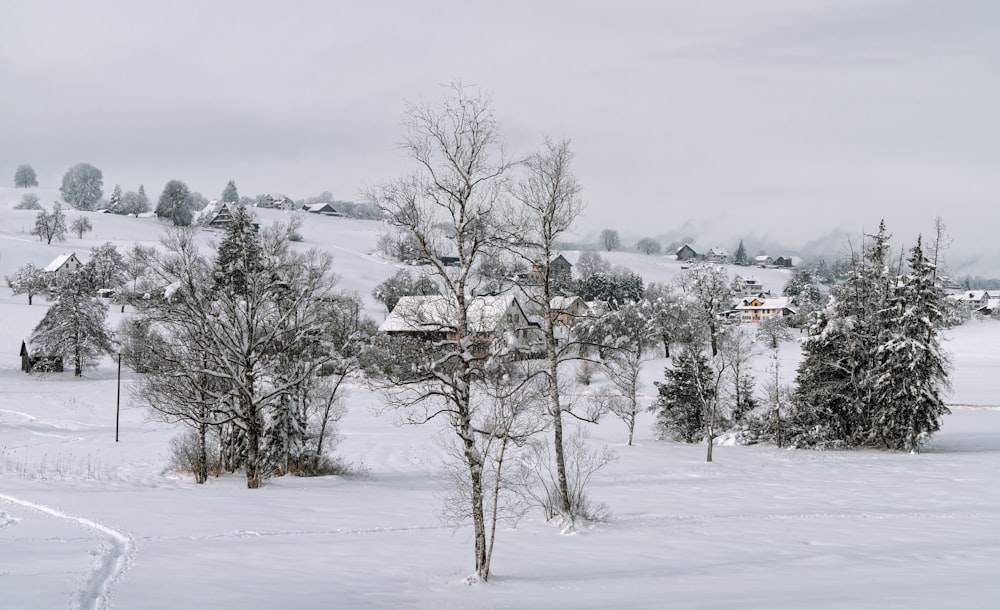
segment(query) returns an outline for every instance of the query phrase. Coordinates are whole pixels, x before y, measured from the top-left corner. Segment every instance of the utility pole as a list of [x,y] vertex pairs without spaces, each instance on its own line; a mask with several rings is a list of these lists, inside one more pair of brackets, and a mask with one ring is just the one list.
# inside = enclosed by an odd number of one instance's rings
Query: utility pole
[[120,408],[121,371],[121,354],[119,351],[118,358],[117,390],[116,405],[115,441],[116,443],[119,442],[119,430]]

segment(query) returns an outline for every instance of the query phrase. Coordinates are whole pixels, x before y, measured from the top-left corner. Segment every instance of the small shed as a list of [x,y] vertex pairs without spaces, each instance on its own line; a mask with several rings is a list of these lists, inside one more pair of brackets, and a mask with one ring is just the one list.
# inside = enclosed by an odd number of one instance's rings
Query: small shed
[[38,372],[63,372],[63,357],[55,355],[41,355],[34,353],[29,341],[23,338],[20,349],[21,365],[21,370],[27,373]]

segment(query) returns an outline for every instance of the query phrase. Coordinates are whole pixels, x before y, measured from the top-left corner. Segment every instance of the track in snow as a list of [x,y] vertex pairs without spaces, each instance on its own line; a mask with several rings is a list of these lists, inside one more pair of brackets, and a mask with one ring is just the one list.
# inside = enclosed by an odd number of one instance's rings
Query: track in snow
[[76,607],[82,610],[94,610],[109,608],[109,593],[111,583],[121,575],[126,568],[126,560],[132,550],[132,542],[130,537],[116,530],[86,518],[75,516],[53,508],[8,495],[0,493],[0,500],[25,507],[57,518],[66,520],[96,531],[107,537],[107,544],[103,545],[95,566],[88,577],[84,588],[78,593]]

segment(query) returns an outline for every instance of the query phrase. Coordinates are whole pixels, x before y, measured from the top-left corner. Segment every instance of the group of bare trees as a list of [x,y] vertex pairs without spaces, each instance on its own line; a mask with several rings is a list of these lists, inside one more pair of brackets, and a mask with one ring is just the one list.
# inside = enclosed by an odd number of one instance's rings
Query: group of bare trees
[[[580,187],[571,169],[572,153],[567,142],[546,140],[541,151],[522,158],[509,157],[487,97],[457,84],[440,106],[410,105],[406,113],[407,135],[403,146],[414,166],[410,175],[368,189],[366,198],[380,209],[403,243],[417,252],[453,309],[454,317],[431,348],[416,351],[410,365],[381,371],[390,404],[407,422],[422,423],[444,418],[453,433],[453,451],[461,467],[452,474],[457,492],[448,511],[473,523],[476,577],[487,580],[496,523],[525,491],[570,527],[587,512],[581,476],[571,465],[582,460],[599,467],[604,456],[567,455],[568,445],[587,453],[588,447],[567,441],[564,418],[575,414],[563,395],[563,363],[572,357],[571,346],[556,340],[556,313],[550,309],[557,279],[547,263],[556,255],[556,241],[568,231],[582,210]],[[484,356],[476,351],[476,333],[470,317],[475,294],[486,282],[482,269],[490,267],[532,268],[536,277],[523,296],[539,321],[540,344],[530,361],[518,358],[514,344]],[[529,465],[537,480],[512,493],[512,481],[528,475],[514,464]],[[551,442],[539,443],[541,431],[550,430]],[[515,452],[523,453],[519,461],[510,459]]]
[[357,354],[373,333],[373,325],[360,317],[357,298],[337,292],[329,255],[313,250],[301,253],[290,248],[287,225],[267,228],[258,242],[246,211],[240,208],[214,259],[201,252],[192,228],[180,227],[169,229],[160,249],[135,249],[131,254],[143,274],[134,280],[133,303],[138,311],[123,328],[124,357],[140,374],[135,390],[135,400],[166,420],[181,422],[193,430],[190,466],[201,483],[207,479],[210,461],[230,470],[243,469],[249,489],[258,487],[263,478],[275,474],[312,472],[321,468],[338,414],[338,391],[343,378],[357,367]]

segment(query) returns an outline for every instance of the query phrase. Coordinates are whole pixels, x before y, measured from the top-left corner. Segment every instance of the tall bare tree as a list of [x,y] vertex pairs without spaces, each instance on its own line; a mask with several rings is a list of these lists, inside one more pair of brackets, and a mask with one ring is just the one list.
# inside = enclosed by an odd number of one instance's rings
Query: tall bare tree
[[[454,316],[433,358],[423,361],[388,391],[389,400],[411,423],[425,423],[440,416],[446,418],[457,440],[468,480],[468,514],[472,521],[476,578],[489,579],[488,544],[484,510],[484,456],[477,445],[475,386],[482,377],[483,360],[472,352],[475,339],[469,325],[470,281],[474,270],[485,250],[495,241],[497,216],[504,195],[503,180],[513,165],[505,157],[501,137],[488,97],[459,84],[452,84],[445,100],[438,105],[408,104],[405,115],[406,136],[401,146],[415,166],[411,173],[396,180],[367,189],[366,199],[384,212],[387,222],[414,239],[421,257],[427,259]],[[445,243],[458,262],[447,266],[438,254]]]
[[553,309],[553,299],[560,294],[556,288],[557,281],[550,264],[557,254],[556,242],[569,231],[585,207],[580,197],[581,188],[571,168],[573,157],[568,140],[555,142],[546,138],[543,150],[528,157],[523,164],[523,174],[513,187],[513,194],[518,203],[517,218],[504,225],[512,230],[504,242],[516,245],[515,251],[540,272],[538,290],[527,293],[539,315],[544,339],[546,367],[542,373],[548,406],[547,413],[553,423],[553,444],[557,481],[558,497],[555,502],[560,515],[571,523],[577,518],[579,506],[574,508],[567,478],[563,436],[563,413],[567,411],[560,394],[560,364],[574,356],[575,348],[570,342],[557,342],[556,325],[561,312]]

